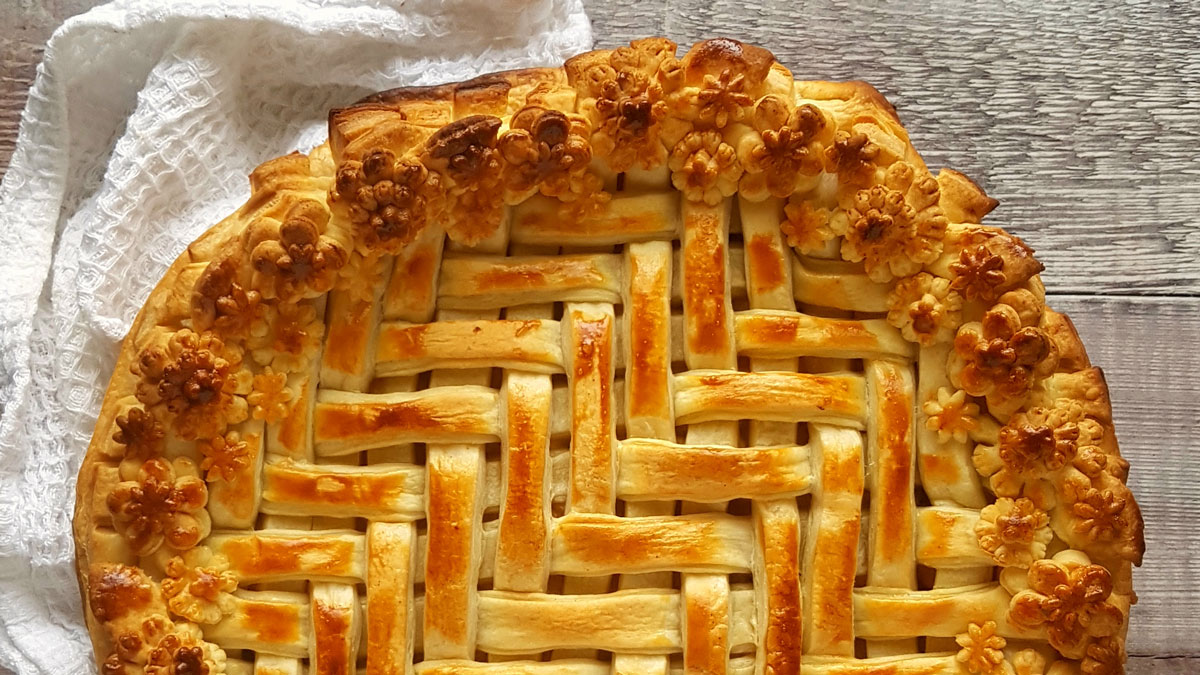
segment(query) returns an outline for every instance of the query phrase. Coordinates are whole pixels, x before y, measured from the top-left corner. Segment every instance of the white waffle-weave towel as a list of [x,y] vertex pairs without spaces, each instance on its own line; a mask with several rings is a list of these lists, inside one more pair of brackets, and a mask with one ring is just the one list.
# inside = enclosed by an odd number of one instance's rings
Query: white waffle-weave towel
[[75,480],[121,339],[153,285],[187,244],[248,197],[247,173],[261,162],[295,149],[306,150],[324,140],[326,111],[379,89],[452,81],[495,70],[550,65],[591,46],[591,30],[580,0],[326,0],[288,1],[119,0],[68,21],[50,39],[25,111],[17,147],[0,189],[0,467],[0,669],[27,675],[95,672],[81,615],[70,526]]

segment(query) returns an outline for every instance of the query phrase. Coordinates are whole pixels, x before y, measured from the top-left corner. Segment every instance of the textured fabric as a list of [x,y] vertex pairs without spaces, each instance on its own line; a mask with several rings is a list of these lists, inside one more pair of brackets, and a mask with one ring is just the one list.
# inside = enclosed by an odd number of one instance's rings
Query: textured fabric
[[76,477],[123,335],[155,283],[184,246],[247,198],[246,174],[265,159],[316,145],[326,136],[325,111],[378,89],[456,80],[499,69],[556,64],[591,45],[591,32],[579,0],[469,0],[453,4],[426,0],[291,2],[115,2],[68,21],[50,40],[24,115],[18,144],[0,190],[0,211],[7,217],[0,235],[0,616],[0,666],[22,674],[94,672],[75,579],[71,525]]

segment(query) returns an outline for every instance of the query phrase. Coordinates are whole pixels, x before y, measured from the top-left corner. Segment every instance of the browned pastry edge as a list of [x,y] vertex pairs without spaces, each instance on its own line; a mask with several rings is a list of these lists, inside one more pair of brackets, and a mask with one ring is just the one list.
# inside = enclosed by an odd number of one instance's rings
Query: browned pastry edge
[[[137,379],[130,371],[146,338],[159,326],[181,327],[187,318],[189,288],[181,288],[185,268],[196,263],[212,261],[238,246],[252,219],[265,208],[284,209],[279,204],[295,203],[299,198],[276,178],[286,181],[308,157],[294,153],[262,164],[251,177],[252,191],[245,205],[202,235],[176,259],[147,298],[122,344],[97,422],[96,430],[80,469],[74,518],[76,566],[88,627],[98,659],[103,660],[113,647],[90,607],[88,571],[92,562],[91,535],[94,527],[95,469],[106,460],[104,450],[122,398],[133,392]],[[515,70],[481,76],[465,82],[426,87],[399,88],[381,92],[330,113],[330,148],[337,159],[345,148],[342,122],[368,112],[397,113],[410,125],[435,130],[463,116],[457,102],[463,98],[467,107],[509,105],[509,92],[514,88],[563,78],[564,68]],[[794,85],[810,99],[843,101],[904,140],[904,161],[925,168],[900,123],[894,107],[874,87],[862,82],[798,82]],[[1102,372],[1089,363],[1085,349],[1070,319],[1046,308],[1047,316],[1052,318],[1047,329],[1060,353],[1058,373],[1093,372],[1088,397],[1111,429],[1111,408]],[[937,175],[943,210],[951,222],[977,223],[999,203],[963,174],[951,169],[942,169]],[[1131,504],[1135,537],[1132,562],[1140,564],[1144,548],[1143,523],[1135,502]]]
[[[122,341],[115,365],[97,421],[97,430],[89,444],[77,478],[77,496],[73,520],[76,555],[76,573],[85,610],[85,618],[98,660],[102,660],[111,648],[89,605],[88,569],[90,564],[89,536],[93,526],[94,474],[96,465],[104,461],[99,447],[108,442],[107,434],[117,414],[119,396],[113,395],[132,391],[134,379],[129,369],[136,357],[138,338],[146,333],[146,326],[151,325],[157,310],[172,293],[184,267],[192,263],[211,259],[211,253],[219,250],[237,236],[244,225],[231,216],[208,230],[179,255],[153,289],[132,323],[126,338]],[[246,204],[255,202],[254,196]]]

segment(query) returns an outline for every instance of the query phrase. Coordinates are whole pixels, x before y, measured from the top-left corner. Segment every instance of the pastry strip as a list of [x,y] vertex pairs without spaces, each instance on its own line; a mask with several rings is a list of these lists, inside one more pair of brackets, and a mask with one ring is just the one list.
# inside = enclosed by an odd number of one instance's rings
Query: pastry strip
[[632,195],[615,194],[599,214],[582,219],[563,218],[560,213],[560,201],[536,196],[513,208],[512,241],[524,244],[559,245],[566,240],[577,246],[607,246],[642,241],[675,239],[679,228],[679,196],[677,192],[648,192]]
[[698,371],[694,370],[674,376],[677,423],[690,424],[707,421],[752,419],[788,422],[825,422],[863,428],[867,413],[864,380],[861,375],[848,373],[821,374],[770,372]]
[[414,582],[417,553],[416,527],[410,523],[394,523],[372,522],[367,527],[367,547],[368,561],[366,583],[365,628],[366,675],[391,675],[410,671],[413,658],[415,625],[414,618]]
[[439,308],[472,309],[487,309],[518,305],[551,302],[619,302],[622,258],[615,254],[576,254],[552,256],[524,256],[503,258],[476,256],[447,257],[442,264],[438,304]]
[[381,326],[378,343],[376,375],[383,376],[414,374],[435,369],[493,367],[512,368],[547,373],[562,372],[561,330],[558,322],[549,320],[478,320],[474,321],[445,321],[421,324],[386,323]]

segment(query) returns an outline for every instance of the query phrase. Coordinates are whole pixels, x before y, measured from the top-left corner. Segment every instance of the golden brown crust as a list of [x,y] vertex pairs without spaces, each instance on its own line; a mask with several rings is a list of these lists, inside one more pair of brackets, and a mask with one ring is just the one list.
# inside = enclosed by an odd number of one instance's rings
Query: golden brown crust
[[[687,372],[658,385],[653,434],[670,437],[672,423],[719,425],[753,411],[767,420],[868,427],[868,397],[910,403],[879,414],[907,429],[912,415],[941,442],[974,449],[974,465],[997,500],[979,512],[969,538],[1010,578],[1001,580],[1013,600],[1006,621],[1041,635],[1069,658],[1106,664],[1124,658],[1121,625],[1129,615],[1128,563],[1141,564],[1144,526],[1117,446],[1104,374],[1092,366],[1070,318],[1046,308],[1034,251],[1014,235],[978,223],[998,204],[970,179],[948,168],[931,175],[886,98],[867,83],[796,82],[767,50],[726,39],[702,41],[680,58],[670,40],[649,37],[626,48],[582,53],[558,67],[488,74],[465,82],[385,91],[329,113],[329,144],[266,162],[251,174],[248,202],[187,247],[152,291],[125,339],[79,475],[74,523],[77,571],[93,646],[109,673],[149,664],[146,672],[224,668],[224,656],[189,621],[222,616],[237,575],[191,555],[209,530],[198,470],[218,480],[246,470],[241,426],[289,417],[309,380],[324,297],[329,291],[360,294],[355,276],[443,230],[454,244],[486,250],[507,238],[514,205],[539,201],[542,221],[598,222],[615,211],[612,193],[621,184],[661,191],[673,184],[684,200],[687,356],[718,354],[721,368],[730,367],[747,339],[792,359],[813,348],[799,333],[825,327],[825,341],[847,342],[835,327],[862,337],[872,358],[941,355],[949,379],[921,401],[893,382],[887,395],[872,394],[862,374]],[[878,288],[890,327],[882,320],[793,321],[792,336],[758,335],[752,316],[710,303],[728,297],[726,222],[716,206],[735,195],[754,203],[777,200],[783,240],[814,266],[847,271]],[[575,407],[601,410],[599,426],[573,429],[591,465],[572,468],[571,501],[582,511],[611,512],[624,479],[653,483],[656,476],[625,476],[616,455],[639,450],[613,441],[617,415],[611,386],[617,323],[604,305],[571,304],[562,328],[564,355],[548,347],[529,361],[571,372]],[[620,256],[592,253],[562,258],[510,258],[501,264],[460,255],[442,268],[464,272],[428,304],[467,308],[502,306],[519,292],[554,301],[555,278],[576,274],[568,301],[613,303],[621,294]],[[159,594],[159,582],[131,565],[167,566],[171,617],[145,624],[137,652],[116,653],[114,620],[100,598],[144,586]],[[437,544],[454,564],[438,570],[446,586],[431,590],[436,606],[472,612],[474,543],[447,533]],[[685,653],[699,645],[686,631],[711,631],[709,612],[729,611],[730,588],[685,574]],[[487,442],[502,437],[496,396],[464,386],[434,409],[473,407],[470,428],[448,441]],[[956,627],[960,662],[982,672],[1005,664],[997,620]],[[469,658],[473,628],[443,614],[425,621],[435,632],[434,652]],[[353,587],[322,583],[320,606],[339,610],[338,649],[357,631]],[[421,396],[362,394],[363,400],[323,404],[317,424],[339,405],[364,410],[421,408]],[[912,559],[911,544],[886,533],[912,523],[911,505],[899,504],[878,527],[895,558]],[[1088,632],[1058,608],[1075,587],[1104,590],[1104,598],[1069,609],[1094,621]],[[453,476],[460,493],[482,491],[482,469],[466,459]],[[885,476],[880,498],[911,500],[911,481]],[[799,617],[799,594],[772,592],[781,617]],[[177,445],[195,439],[208,466],[192,467]],[[384,364],[412,357],[410,346],[383,342]],[[806,467],[770,495],[807,491]],[[465,517],[480,507],[445,495],[436,503]],[[624,219],[611,219],[604,234],[623,244],[643,238],[620,232]],[[424,421],[397,414],[387,424],[414,434]],[[913,446],[884,425],[873,429],[910,454]],[[442,364],[473,344],[466,338],[443,355],[423,355]],[[191,583],[214,589],[204,603],[186,596]],[[141,558],[158,551],[182,554],[171,562]],[[454,450],[437,451],[431,461],[456,462]],[[670,310],[665,278],[653,289]],[[1050,539],[1067,552],[1046,559]],[[314,485],[337,472],[304,474]],[[349,443],[372,448],[393,438]],[[714,450],[713,465],[735,460]],[[354,485],[391,483],[366,476]],[[670,346],[658,358],[669,367]]]
[[164,274],[133,321],[120,350],[97,421],[96,430],[82,462],[77,484],[77,495],[73,521],[77,576],[86,609],[85,618],[98,660],[102,660],[113,650],[112,642],[90,608],[90,574],[94,563],[106,562],[105,558],[93,560],[93,552],[107,554],[107,559],[116,560],[115,554],[123,554],[127,563],[136,560],[126,548],[118,551],[93,544],[97,520],[102,514],[95,511],[97,470],[109,464],[110,435],[129,395],[135,391],[137,379],[132,371],[140,352],[151,336],[163,328],[178,327],[190,316],[191,288],[182,287],[181,280],[190,278],[188,270],[235,249],[254,215],[265,212],[296,199],[288,190],[308,182],[311,176],[310,159],[296,153],[265,162],[250,175],[251,197],[239,210],[208,230],[186,248]]

